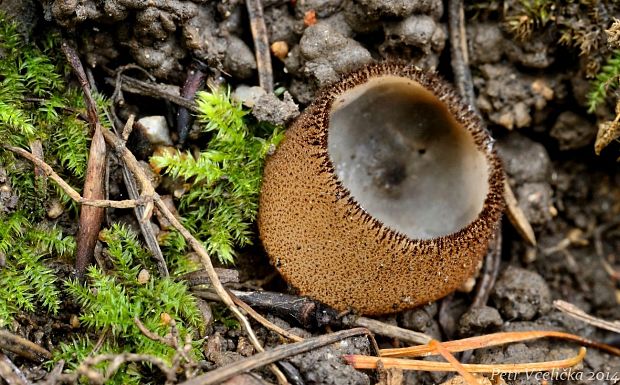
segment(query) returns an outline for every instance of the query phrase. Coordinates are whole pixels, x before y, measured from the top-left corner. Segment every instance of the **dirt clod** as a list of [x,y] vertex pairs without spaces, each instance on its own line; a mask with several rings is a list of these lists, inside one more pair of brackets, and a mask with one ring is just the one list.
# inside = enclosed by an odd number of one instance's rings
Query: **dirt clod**
[[513,266],[509,266],[503,272],[498,279],[492,294],[492,298],[504,318],[511,319],[532,320],[537,314],[544,314],[550,310],[551,306],[551,295],[548,287],[545,281],[541,276],[534,272]]
[[565,111],[560,114],[557,119],[550,132],[550,135],[558,141],[560,150],[568,150],[580,148],[592,144],[597,132],[597,127],[593,124],[581,116],[571,111]]
[[252,115],[260,121],[264,121],[276,125],[283,125],[290,121],[298,115],[299,115],[299,109],[288,92],[285,92],[283,96],[283,100],[278,99],[273,93],[266,93],[258,98],[254,105],[252,112]]
[[370,379],[365,373],[356,370],[342,361],[342,355],[349,354],[370,354],[370,346],[367,337],[356,337],[347,339],[335,344],[290,358],[290,362],[300,370],[306,384],[311,385],[371,385]]
[[476,307],[471,309],[461,316],[458,326],[458,333],[462,336],[468,336],[480,334],[493,331],[499,328],[503,323],[501,316],[496,308],[488,306],[483,306],[481,307]]

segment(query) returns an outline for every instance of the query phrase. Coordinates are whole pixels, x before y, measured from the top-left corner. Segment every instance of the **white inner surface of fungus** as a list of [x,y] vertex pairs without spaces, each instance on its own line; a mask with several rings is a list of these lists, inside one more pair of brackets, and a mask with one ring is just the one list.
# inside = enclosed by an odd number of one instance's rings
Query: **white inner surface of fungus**
[[365,211],[385,225],[414,239],[427,239],[454,233],[474,220],[481,211],[488,189],[488,169],[485,156],[476,146],[470,133],[459,124],[435,95],[415,81],[397,76],[382,76],[350,89],[334,101],[330,117],[328,140],[328,152],[339,179]]

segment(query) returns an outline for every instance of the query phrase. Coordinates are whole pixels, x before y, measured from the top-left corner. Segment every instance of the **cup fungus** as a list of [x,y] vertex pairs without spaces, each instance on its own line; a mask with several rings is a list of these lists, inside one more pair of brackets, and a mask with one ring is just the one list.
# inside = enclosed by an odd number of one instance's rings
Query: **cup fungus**
[[435,75],[404,64],[373,64],[349,74],[322,92],[289,129],[283,142],[266,164],[261,194],[258,223],[261,239],[272,262],[288,282],[300,292],[341,310],[352,308],[364,314],[384,314],[424,304],[442,297],[453,291],[474,273],[486,251],[503,209],[503,172],[491,138],[481,126],[475,114],[459,100],[454,91]]

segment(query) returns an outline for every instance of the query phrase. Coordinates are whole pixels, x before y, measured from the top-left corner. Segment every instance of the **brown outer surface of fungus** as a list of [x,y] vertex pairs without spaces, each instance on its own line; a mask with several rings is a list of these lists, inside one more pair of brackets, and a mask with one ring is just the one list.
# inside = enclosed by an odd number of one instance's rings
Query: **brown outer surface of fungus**
[[[286,280],[302,294],[312,297],[340,310],[352,308],[364,314],[374,315],[394,312],[428,303],[449,294],[474,273],[493,235],[503,209],[503,172],[491,138],[481,125],[476,115],[462,103],[454,91],[435,75],[412,66],[394,63],[380,63],[366,66],[345,76],[339,81],[325,89],[291,126],[277,151],[266,162],[260,200],[258,222],[261,240],[272,262]],[[374,77],[390,75],[412,79],[431,91],[448,109],[459,124],[470,133],[478,150],[484,154],[488,164],[488,189],[482,210],[473,221],[455,233],[430,239],[411,239],[385,226],[362,209],[337,177],[327,149],[329,121],[332,102],[344,92]]]

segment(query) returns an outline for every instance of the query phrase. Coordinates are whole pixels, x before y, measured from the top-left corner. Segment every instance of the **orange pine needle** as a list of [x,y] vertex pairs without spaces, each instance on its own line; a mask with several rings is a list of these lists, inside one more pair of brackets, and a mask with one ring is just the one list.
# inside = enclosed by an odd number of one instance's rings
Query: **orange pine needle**
[[[451,362],[438,362],[397,358],[374,357],[370,356],[354,355],[347,355],[343,358],[356,369],[376,369],[380,362],[382,368],[398,368],[404,370],[433,371],[458,371]],[[581,347],[577,355],[563,360],[559,360],[542,362],[509,364],[458,364],[469,373],[520,373],[534,371],[546,371],[573,367],[582,361],[586,353],[586,348]]]
[[442,343],[436,340],[431,340],[428,344],[429,346],[434,348],[437,352],[439,354],[447,360],[452,366],[463,378],[469,385],[479,385],[478,381],[477,381],[473,375],[466,370],[463,366],[442,344]]
[[[555,331],[525,331],[521,332],[503,332],[468,338],[452,341],[442,342],[441,345],[451,353],[500,345],[509,343],[542,338],[557,338],[576,342],[582,345],[596,348],[614,355],[620,356],[620,349],[584,338],[573,334]],[[420,345],[420,346],[392,349],[383,349],[379,352],[381,357],[417,357],[437,354],[436,349],[428,345]]]

